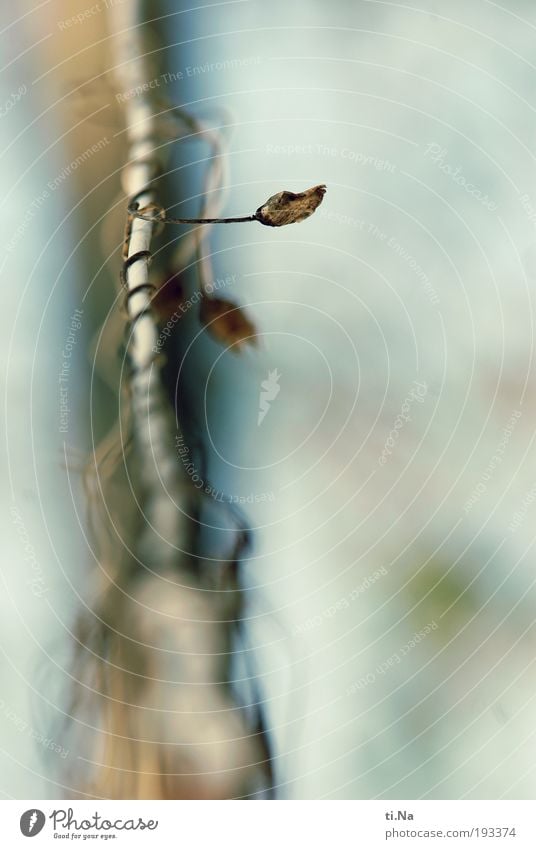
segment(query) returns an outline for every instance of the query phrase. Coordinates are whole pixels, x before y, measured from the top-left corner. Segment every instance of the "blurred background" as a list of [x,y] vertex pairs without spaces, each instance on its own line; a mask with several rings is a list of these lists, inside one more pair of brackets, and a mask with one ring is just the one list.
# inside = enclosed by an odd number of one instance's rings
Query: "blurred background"
[[[157,92],[218,131],[227,151],[226,215],[249,214],[274,192],[327,184],[325,201],[310,221],[278,230],[247,224],[211,229],[208,243],[222,296],[243,305],[260,337],[240,355],[207,335],[192,312],[176,331],[177,360],[167,363],[169,385],[187,396],[203,433],[211,484],[241,509],[252,530],[252,550],[240,573],[246,601],[245,625],[272,748],[274,796],[285,799],[533,798],[536,788],[535,696],[535,525],[533,289],[536,272],[536,8],[529,1],[464,3],[294,0],[233,0],[220,3],[150,3],[148,50],[158,59]],[[116,299],[125,207],[119,176],[127,151],[109,27],[111,0],[50,0],[3,8],[0,31],[3,61],[0,83],[2,281],[4,417],[2,592],[0,598],[0,788],[2,798],[59,798],[77,794],[84,746],[66,732],[75,619],[89,598],[92,564],[81,475],[88,455],[116,418],[122,320]],[[195,216],[211,149],[200,140],[173,144],[166,203]]]

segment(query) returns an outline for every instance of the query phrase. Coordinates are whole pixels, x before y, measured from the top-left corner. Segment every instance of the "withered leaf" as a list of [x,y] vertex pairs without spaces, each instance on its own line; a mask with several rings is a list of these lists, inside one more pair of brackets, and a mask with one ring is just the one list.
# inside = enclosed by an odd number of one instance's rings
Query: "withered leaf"
[[301,193],[295,193],[287,191],[280,192],[270,197],[255,213],[256,220],[268,226],[277,227],[302,221],[312,215],[322,201],[327,187],[322,184],[313,187]]
[[256,346],[256,328],[254,324],[248,317],[245,310],[231,301],[220,298],[208,297],[204,295],[201,301],[199,317],[201,322],[216,341],[227,346],[232,346],[232,350],[240,351],[241,347],[247,343]]
[[180,315],[182,313],[181,306],[184,302],[185,292],[180,274],[171,274],[164,276],[161,280],[157,282],[157,290],[153,296],[151,303],[156,312],[160,322],[166,322],[176,314]]

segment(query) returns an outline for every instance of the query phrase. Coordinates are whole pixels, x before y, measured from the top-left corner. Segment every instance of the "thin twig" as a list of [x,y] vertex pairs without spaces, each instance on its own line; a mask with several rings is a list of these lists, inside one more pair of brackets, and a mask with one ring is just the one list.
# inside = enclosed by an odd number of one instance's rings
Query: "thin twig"
[[252,214],[240,217],[208,218],[174,218],[166,215],[166,210],[153,202],[142,205],[138,195],[131,199],[128,209],[129,215],[133,218],[153,223],[167,224],[171,223],[180,224],[190,224],[239,223],[255,221],[267,226],[278,227],[303,221],[312,215],[322,201],[326,190],[325,185],[321,184],[299,193],[295,193],[285,190],[272,196]]
[[258,220],[256,214],[239,217],[217,218],[175,218],[166,216],[163,210],[160,213],[157,209],[154,214],[149,214],[142,211],[138,211],[139,204],[135,203],[128,207],[128,211],[133,217],[138,219],[166,224],[196,224],[237,223],[248,222]]

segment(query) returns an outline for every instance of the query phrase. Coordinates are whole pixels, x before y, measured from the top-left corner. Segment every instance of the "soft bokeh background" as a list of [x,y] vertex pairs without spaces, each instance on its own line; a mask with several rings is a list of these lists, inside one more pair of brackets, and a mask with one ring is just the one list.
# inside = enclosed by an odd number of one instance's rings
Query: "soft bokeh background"
[[[195,372],[202,357],[212,483],[239,500],[254,529],[254,550],[246,568],[249,631],[274,742],[277,794],[283,798],[533,798],[536,787],[534,723],[535,659],[533,286],[535,277],[536,161],[536,10],[531,2],[424,3],[410,8],[400,3],[243,0],[214,6],[155,3],[166,71],[183,77],[166,86],[164,95],[221,128],[229,146],[228,214],[249,213],[273,192],[326,182],[329,189],[321,209],[307,223],[277,231],[251,224],[212,231],[215,274],[236,276],[224,294],[245,303],[261,334],[260,348],[239,358],[210,341],[192,346],[182,366]],[[0,121],[2,137],[3,351],[6,420],[0,690],[1,793],[6,797],[62,797],[53,775],[76,751],[64,755],[61,716],[72,624],[91,556],[85,543],[79,471],[94,427],[102,434],[116,412],[107,380],[104,344],[91,374],[95,337],[113,298],[98,221],[117,197],[123,149],[103,9],[67,28],[59,25],[88,5],[53,1],[3,11],[1,106],[24,84],[28,90]],[[74,309],[84,309],[69,380],[69,433],[60,433],[59,376]],[[47,196],[15,239],[37,198],[73,159],[104,138],[105,144]],[[261,384],[277,368],[280,389],[261,425],[257,425]],[[181,185],[196,185],[204,152],[191,147],[176,164],[187,163]],[[106,231],[114,249],[122,229],[111,213]],[[98,415],[89,422],[88,391]]]

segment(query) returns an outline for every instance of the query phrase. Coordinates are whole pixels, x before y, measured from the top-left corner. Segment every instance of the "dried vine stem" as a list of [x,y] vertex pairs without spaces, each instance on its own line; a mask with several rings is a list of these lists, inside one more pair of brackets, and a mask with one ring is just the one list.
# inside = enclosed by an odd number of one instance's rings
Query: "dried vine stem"
[[[118,429],[94,455],[92,498],[98,493],[98,546],[101,586],[93,609],[79,625],[79,684],[72,703],[87,752],[87,774],[78,793],[115,798],[230,798],[258,793],[270,780],[263,734],[257,726],[250,728],[245,713],[236,706],[229,684],[234,627],[241,616],[242,597],[237,584],[237,566],[245,543],[243,531],[237,528],[233,542],[219,558],[203,559],[199,552],[200,497],[177,458],[175,416],[167,398],[157,357],[158,325],[151,299],[154,288],[149,276],[152,243],[160,223],[127,214],[122,280],[125,288],[129,335],[126,353],[130,367],[127,441],[116,443]],[[124,104],[128,159],[121,178],[129,202],[159,208],[154,181],[160,173],[158,107],[144,91]],[[118,85],[124,88],[143,87],[151,73],[144,52],[144,2],[131,0],[110,9]],[[80,770],[71,783],[80,786]]]
[[[126,288],[126,302],[128,317],[131,323],[128,353],[132,371],[130,385],[134,437],[137,450],[144,459],[145,493],[144,512],[156,535],[164,540],[189,540],[186,514],[174,505],[173,496],[179,497],[186,481],[179,482],[176,458],[172,450],[170,410],[166,401],[158,363],[154,353],[157,346],[159,332],[156,318],[151,308],[151,296],[155,289],[149,278],[151,247],[159,223],[133,218],[128,215],[124,248],[123,282]],[[129,99],[125,106],[126,135],[128,142],[128,162],[122,173],[122,185],[128,196],[148,205],[157,203],[157,195],[152,183],[163,167],[157,149],[159,135],[154,105],[149,97],[142,93],[139,97]],[[141,86],[146,82],[148,67],[144,59],[143,16],[144,3],[139,0],[130,0],[126,3],[112,7],[110,15],[114,32],[117,81],[123,88]],[[177,556],[171,545],[164,545],[159,553],[159,567],[173,566]]]
[[[153,240],[163,224],[174,223],[161,207],[155,185],[164,167],[159,152],[165,131],[161,108],[146,83],[153,75],[145,49],[144,0],[130,0],[110,8],[117,82],[121,88],[140,92],[124,103],[128,157],[121,181],[128,198],[122,273],[129,333],[126,352],[130,367],[128,407],[111,436],[95,451],[90,494],[98,504],[94,511],[101,585],[93,610],[81,620],[78,630],[80,681],[72,702],[87,745],[87,773],[81,793],[114,798],[232,798],[254,794],[270,785],[269,757],[258,711],[251,720],[236,704],[229,684],[234,631],[242,615],[242,598],[236,572],[248,538],[238,522],[225,551],[203,555],[200,540],[202,500],[175,454],[177,429],[174,412],[166,395],[158,355],[158,315],[149,273]],[[318,186],[301,193],[281,192],[268,199],[253,216],[230,219],[177,219],[189,223],[253,221],[275,227],[307,219],[322,201],[325,186]],[[208,298],[202,283],[203,298],[200,319],[213,327],[215,337],[225,341],[230,331],[239,343],[251,331],[248,323],[231,302]],[[200,261],[202,236],[193,235],[193,245]],[[215,212],[214,202],[203,201],[202,213]],[[197,131],[200,125],[181,116],[183,123]],[[210,144],[219,150],[212,131],[207,131]]]

